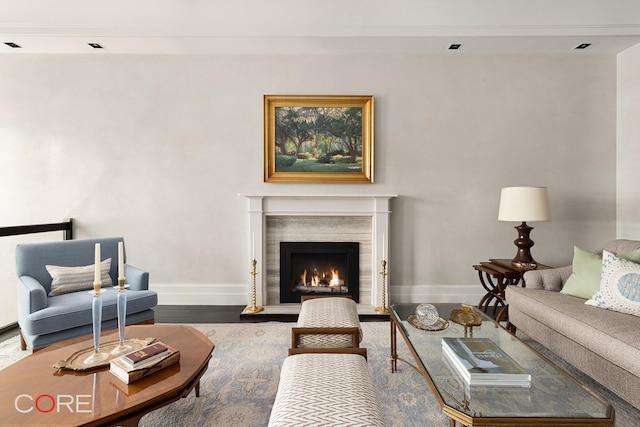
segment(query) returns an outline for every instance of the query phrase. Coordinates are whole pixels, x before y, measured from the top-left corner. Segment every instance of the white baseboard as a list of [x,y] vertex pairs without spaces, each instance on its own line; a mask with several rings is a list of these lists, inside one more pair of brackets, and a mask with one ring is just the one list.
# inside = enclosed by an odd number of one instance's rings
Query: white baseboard
[[249,302],[249,292],[247,284],[151,284],[150,289],[158,292],[158,305],[247,305]]
[[434,303],[463,303],[473,305],[477,305],[486,292],[479,283],[468,285],[424,285],[402,286],[392,285],[390,291],[390,295],[389,299],[391,303],[425,303],[429,302]]
[[[150,289],[158,292],[158,305],[247,305],[251,303],[248,284],[151,284]],[[478,284],[468,285],[421,285],[405,286],[391,285],[390,294],[387,299],[391,303],[420,303],[424,302],[447,303],[463,303],[476,305],[481,298],[485,294],[485,290]]]

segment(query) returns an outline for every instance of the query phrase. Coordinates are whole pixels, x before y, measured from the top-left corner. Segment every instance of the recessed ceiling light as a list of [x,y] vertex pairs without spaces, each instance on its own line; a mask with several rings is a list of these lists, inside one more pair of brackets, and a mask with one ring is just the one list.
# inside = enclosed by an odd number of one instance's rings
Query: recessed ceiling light
[[575,49],[584,49],[588,48],[591,44],[589,43],[583,43],[575,47]]
[[461,48],[462,46],[462,44],[451,44],[448,49],[451,50],[457,50]]
[[101,49],[104,47],[102,46],[98,43],[88,43],[88,45],[95,49]]
[[4,44],[12,48],[21,48],[21,46],[13,42],[5,42]]

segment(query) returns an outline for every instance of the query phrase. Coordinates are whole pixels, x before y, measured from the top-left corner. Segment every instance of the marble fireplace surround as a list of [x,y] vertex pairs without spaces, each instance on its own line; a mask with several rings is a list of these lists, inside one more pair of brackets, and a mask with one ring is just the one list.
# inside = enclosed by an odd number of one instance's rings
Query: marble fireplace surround
[[[265,308],[283,306],[279,301],[279,277],[279,268],[274,272],[274,266],[279,263],[279,235],[295,235],[300,232],[296,228],[303,224],[311,230],[312,239],[318,241],[344,241],[345,230],[335,224],[345,223],[352,233],[351,239],[361,240],[360,273],[360,291],[361,295],[359,306],[366,307],[380,306],[382,302],[382,288],[381,261],[389,255],[390,229],[390,201],[398,195],[241,195],[248,200],[249,226],[249,241],[248,248],[251,257],[257,259],[256,304]],[[324,229],[314,236],[314,224],[317,220],[317,230]],[[249,301],[251,301],[251,284],[248,285]],[[389,302],[389,288],[387,287],[386,301]],[[352,237],[359,232],[360,237]],[[390,281],[387,275],[387,286]],[[351,231],[355,228],[357,233]]]

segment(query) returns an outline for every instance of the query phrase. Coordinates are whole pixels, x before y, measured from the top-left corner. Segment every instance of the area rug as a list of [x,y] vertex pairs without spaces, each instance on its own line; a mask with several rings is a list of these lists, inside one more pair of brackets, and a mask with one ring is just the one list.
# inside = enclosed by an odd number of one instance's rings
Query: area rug
[[[208,370],[201,380],[201,396],[197,399],[193,392],[186,398],[151,413],[142,418],[140,427],[169,426],[232,426],[243,427],[266,426],[277,389],[280,368],[289,345],[291,323],[266,322],[260,323],[212,324],[193,324],[216,344]],[[425,380],[416,370],[399,361],[397,373],[391,375],[389,357],[389,322],[363,322],[362,326],[364,338],[361,346],[367,347],[369,364],[379,393],[386,426],[403,427],[448,427],[449,422],[440,409]],[[591,390],[613,404],[616,411],[616,427],[636,427],[640,412],[569,365],[549,354],[545,354],[585,384]],[[29,353],[20,351],[17,336],[0,344],[0,369],[18,360]],[[398,350],[399,356],[412,361],[411,354],[399,336]]]

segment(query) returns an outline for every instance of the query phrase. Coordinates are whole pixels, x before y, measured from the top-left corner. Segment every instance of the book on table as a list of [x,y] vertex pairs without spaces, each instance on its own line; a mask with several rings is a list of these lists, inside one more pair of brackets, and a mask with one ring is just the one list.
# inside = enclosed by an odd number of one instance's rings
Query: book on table
[[180,358],[180,352],[172,347],[164,345],[168,348],[168,352],[163,352],[162,356],[155,358],[149,358],[144,362],[140,363],[133,367],[123,360],[125,356],[119,357],[110,361],[110,372],[119,379],[127,384],[129,384],[142,378],[159,371],[179,362]]
[[454,369],[465,381],[469,385],[494,385],[530,387],[531,375],[527,372],[503,350],[488,338],[457,338],[443,337],[442,342],[443,355]]
[[170,352],[169,348],[164,344],[160,342],[156,342],[147,346],[124,355],[121,358],[122,362],[131,367],[135,367],[140,365],[162,357]]

